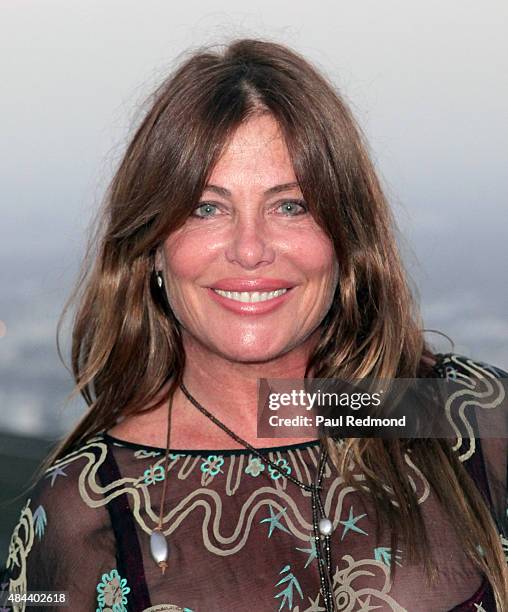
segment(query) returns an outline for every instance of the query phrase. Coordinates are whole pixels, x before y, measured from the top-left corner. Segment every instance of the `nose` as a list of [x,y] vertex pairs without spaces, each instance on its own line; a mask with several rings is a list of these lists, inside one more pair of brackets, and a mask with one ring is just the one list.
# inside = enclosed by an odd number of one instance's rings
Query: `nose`
[[265,220],[261,218],[248,218],[238,218],[231,229],[231,234],[226,247],[226,259],[231,263],[235,263],[246,269],[254,269],[258,267],[272,263],[274,261],[275,251],[272,238],[269,233]]

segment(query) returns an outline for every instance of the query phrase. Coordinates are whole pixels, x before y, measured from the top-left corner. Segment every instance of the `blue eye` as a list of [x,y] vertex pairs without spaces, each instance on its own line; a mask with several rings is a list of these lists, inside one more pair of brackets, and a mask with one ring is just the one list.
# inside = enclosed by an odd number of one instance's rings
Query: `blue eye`
[[282,203],[279,207],[279,209],[285,207],[285,213],[289,213],[285,216],[296,216],[304,214],[307,212],[307,207],[303,201],[295,200],[289,200]]
[[[217,206],[213,204],[205,202],[196,207],[191,215],[200,218],[205,218],[213,216],[212,214],[207,214],[211,211],[209,210],[217,209]],[[206,211],[206,213],[204,214],[199,214],[196,212],[202,209]]]

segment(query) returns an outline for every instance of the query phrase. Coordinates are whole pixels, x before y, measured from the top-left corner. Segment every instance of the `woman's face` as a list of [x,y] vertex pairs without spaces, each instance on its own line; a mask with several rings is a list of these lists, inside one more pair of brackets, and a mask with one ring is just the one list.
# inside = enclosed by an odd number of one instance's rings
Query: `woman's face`
[[170,235],[157,255],[156,267],[163,270],[169,302],[183,330],[204,346],[229,360],[243,362],[271,360],[302,344],[316,329],[329,309],[338,279],[338,267],[332,243],[308,212],[296,179],[287,148],[271,115],[253,116],[237,130],[214,169],[197,207],[184,225]]

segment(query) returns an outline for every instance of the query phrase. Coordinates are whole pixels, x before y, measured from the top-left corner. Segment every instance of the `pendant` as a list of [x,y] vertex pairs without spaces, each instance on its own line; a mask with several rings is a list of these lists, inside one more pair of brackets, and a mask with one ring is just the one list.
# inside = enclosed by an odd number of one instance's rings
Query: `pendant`
[[318,525],[319,531],[321,535],[326,536],[331,534],[333,530],[333,525],[330,519],[326,518],[321,518]]
[[159,526],[150,534],[150,549],[151,555],[154,560],[161,568],[163,575],[167,566],[168,553],[168,545],[166,539]]

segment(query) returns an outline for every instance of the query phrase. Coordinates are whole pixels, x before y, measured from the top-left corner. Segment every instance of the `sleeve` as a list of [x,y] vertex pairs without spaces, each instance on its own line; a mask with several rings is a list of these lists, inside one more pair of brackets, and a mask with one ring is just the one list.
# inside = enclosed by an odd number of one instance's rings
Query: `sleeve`
[[469,421],[474,420],[474,435],[458,439],[457,447],[459,458],[468,466],[472,466],[473,475],[490,505],[492,514],[495,521],[508,559],[508,376],[508,372],[495,365],[456,354],[451,354],[446,361],[445,375],[460,387],[457,396],[459,407],[458,413]]
[[1,582],[4,602],[2,610],[22,612],[26,609],[42,609],[30,605],[30,594],[36,591],[64,591],[67,605],[57,605],[49,602],[45,610],[72,610],[76,612],[107,609],[107,589],[115,587],[116,553],[115,540],[101,486],[96,480],[95,453],[76,452],[58,462],[41,477],[24,502],[18,521],[13,530]]
[[482,431],[486,434],[481,440],[481,448],[493,510],[493,515],[498,527],[508,561],[508,423],[508,372],[496,366],[484,363],[480,365],[488,373],[492,374],[493,379],[489,382],[489,390],[492,389],[492,397],[491,408],[487,402],[487,409],[479,411],[479,432],[481,437]]

